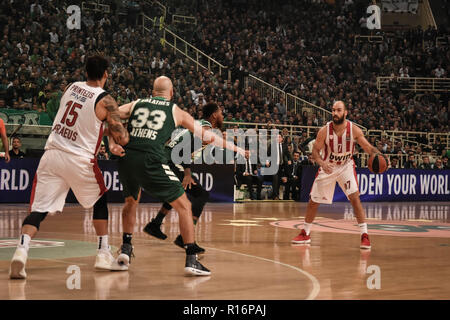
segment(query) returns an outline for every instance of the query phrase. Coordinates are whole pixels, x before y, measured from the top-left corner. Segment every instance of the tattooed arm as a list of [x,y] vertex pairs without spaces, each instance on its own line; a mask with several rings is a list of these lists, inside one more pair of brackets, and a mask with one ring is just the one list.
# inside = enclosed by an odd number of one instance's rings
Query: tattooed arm
[[96,113],[99,119],[103,121],[104,119],[108,124],[108,133],[114,140],[118,144],[123,146],[127,144],[129,140],[129,135],[127,131],[124,127],[121,122],[118,104],[110,95],[107,95],[99,101],[96,108]]

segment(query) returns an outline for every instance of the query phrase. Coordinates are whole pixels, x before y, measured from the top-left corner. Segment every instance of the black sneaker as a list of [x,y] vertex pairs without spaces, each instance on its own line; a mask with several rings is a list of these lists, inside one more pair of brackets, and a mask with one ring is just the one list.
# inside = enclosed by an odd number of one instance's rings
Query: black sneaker
[[128,266],[131,262],[131,257],[134,257],[133,248],[133,246],[132,245],[128,243],[123,243],[120,249],[120,253],[117,259],[117,261],[119,264],[120,265],[124,265]]
[[[185,249],[183,239],[181,235],[178,235],[176,239],[174,240],[174,244],[180,247],[181,248]],[[194,243],[194,246],[195,254],[203,254],[205,253],[205,249],[201,248],[197,243]]]
[[159,239],[165,240],[167,237],[167,235],[162,232],[160,228],[162,224],[158,224],[154,222],[154,219],[152,219],[152,221],[147,224],[144,228],[143,231],[146,233]]
[[184,246],[184,244],[183,239],[181,235],[182,234],[178,235],[176,239],[174,240],[174,244],[178,246],[183,249],[185,249]]
[[195,243],[194,244],[194,248],[196,252],[194,253],[199,254],[203,254],[205,253],[205,249],[197,245],[199,244]]
[[197,276],[206,276],[211,275],[211,272],[198,261],[196,255],[186,255],[186,262],[184,270],[186,275]]

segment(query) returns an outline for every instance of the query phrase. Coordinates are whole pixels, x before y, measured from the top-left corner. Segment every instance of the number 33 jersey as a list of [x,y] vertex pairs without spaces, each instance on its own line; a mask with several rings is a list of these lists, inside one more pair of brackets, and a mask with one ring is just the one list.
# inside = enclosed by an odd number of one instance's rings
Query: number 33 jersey
[[99,148],[103,134],[103,122],[98,119],[95,112],[95,106],[107,93],[100,87],[92,87],[87,85],[86,82],[75,82],[68,87],[62,96],[57,114],[53,123],[53,126],[44,150],[57,149],[77,155],[89,158],[94,158]]
[[130,118],[128,120],[127,129],[130,135],[129,143],[124,148],[141,151],[147,153],[147,157],[153,162],[158,162],[165,163],[169,160],[165,148],[165,144],[171,137],[172,133],[176,127],[175,120],[173,113],[175,108],[175,104],[164,98],[158,97],[140,99],[135,101],[132,107]]

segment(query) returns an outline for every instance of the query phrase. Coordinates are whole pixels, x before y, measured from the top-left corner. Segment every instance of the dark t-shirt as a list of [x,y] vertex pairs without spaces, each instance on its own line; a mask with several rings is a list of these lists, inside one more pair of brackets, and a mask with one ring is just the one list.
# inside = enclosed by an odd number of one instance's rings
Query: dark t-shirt
[[9,154],[11,159],[12,158],[23,158],[25,157],[25,153],[19,150],[18,154],[17,154],[12,150],[10,150]]

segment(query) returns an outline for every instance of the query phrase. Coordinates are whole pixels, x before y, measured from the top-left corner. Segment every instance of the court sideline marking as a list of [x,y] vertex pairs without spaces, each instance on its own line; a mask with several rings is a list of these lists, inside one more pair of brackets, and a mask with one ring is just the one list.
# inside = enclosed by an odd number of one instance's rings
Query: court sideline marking
[[260,257],[256,256],[228,250],[208,247],[205,247],[206,249],[213,250],[221,251],[222,252],[235,254],[252,258],[281,265],[290,268],[299,272],[306,276],[312,283],[313,287],[311,291],[305,300],[313,300],[316,298],[320,291],[320,285],[318,280],[314,276],[307,272],[297,267],[284,263],[278,261]]
[[[314,300],[320,292],[320,285],[318,280],[314,276],[307,272],[297,267],[284,263],[278,261],[260,257],[243,253],[228,250],[209,247],[204,247],[207,249],[219,251],[226,253],[236,254],[239,255],[260,260],[277,264],[286,267],[290,268],[301,273],[307,277],[312,283],[313,288],[305,300]],[[121,238],[120,236],[108,235],[112,238]],[[142,242],[148,242],[153,240],[147,239],[138,239],[141,240],[145,240]],[[60,259],[59,262],[63,262]],[[48,232],[51,233],[56,233],[54,232]],[[59,260],[54,260],[57,261]]]

